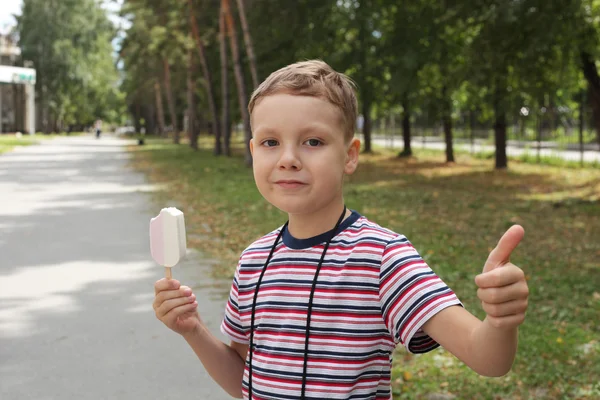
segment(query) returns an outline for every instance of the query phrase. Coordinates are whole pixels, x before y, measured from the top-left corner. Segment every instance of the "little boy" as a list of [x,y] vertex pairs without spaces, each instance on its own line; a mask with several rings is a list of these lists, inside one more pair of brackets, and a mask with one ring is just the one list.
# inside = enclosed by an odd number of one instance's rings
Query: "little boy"
[[490,254],[481,274],[476,277],[479,298],[487,315],[483,322],[465,310],[452,290],[432,271],[405,237],[382,227],[356,212],[345,209],[342,189],[344,176],[354,173],[358,163],[360,142],[354,138],[357,104],[352,82],[322,61],[313,60],[290,65],[271,74],[254,92],[249,104],[253,131],[251,146],[255,181],[261,194],[272,204],[288,214],[288,223],[254,242],[242,253],[235,274],[221,329],[232,341],[228,345],[215,338],[202,323],[192,291],[175,280],[156,281],[154,307],[157,317],[170,328],[184,337],[215,381],[234,397],[248,399],[391,399],[391,360],[396,344],[401,343],[412,353],[425,353],[441,345],[482,376],[502,376],[511,369],[517,346],[517,328],[523,321],[527,307],[528,289],[522,270],[509,262],[509,256],[524,236],[523,228],[515,226],[508,230]]

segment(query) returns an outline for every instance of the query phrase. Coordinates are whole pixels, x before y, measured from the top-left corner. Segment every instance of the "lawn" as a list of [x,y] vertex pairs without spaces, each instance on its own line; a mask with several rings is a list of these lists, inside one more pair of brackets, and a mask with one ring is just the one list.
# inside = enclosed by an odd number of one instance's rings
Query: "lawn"
[[[345,203],[373,221],[406,235],[429,264],[455,291],[470,311],[483,318],[473,279],[481,270],[487,255],[507,228],[516,222],[524,227],[527,235],[510,260],[525,270],[530,286],[530,306],[526,321],[520,330],[519,352],[512,372],[501,378],[481,378],[443,350],[437,350],[422,356],[413,356],[400,349],[395,356],[393,386],[396,399],[427,399],[430,394],[453,395],[459,399],[600,399],[600,169],[574,169],[532,165],[511,161],[509,170],[495,172],[492,160],[475,159],[463,154],[458,155],[456,164],[446,166],[442,152],[417,153],[417,157],[402,160],[382,148],[372,155],[361,155],[359,170],[346,180]],[[188,245],[220,260],[212,272],[219,277],[232,277],[240,252],[255,239],[285,222],[286,216],[263,200],[254,185],[251,169],[244,166],[238,142],[237,156],[230,158],[212,156],[210,141],[203,138],[199,152],[158,140],[150,140],[146,146],[131,146],[133,167],[147,174],[149,181],[162,184],[156,199],[161,206],[174,203],[186,213]]]
[[[52,139],[58,137],[63,137],[67,136],[66,133],[58,134],[48,134],[38,133],[35,135],[31,136],[27,134],[23,134],[20,138],[13,134],[0,134],[0,154],[7,152],[19,146],[26,146],[38,144],[42,140],[47,140]],[[73,132],[68,135],[73,136],[85,134],[82,132]]]
[[32,137],[28,135],[24,135],[20,138],[18,138],[14,135],[2,134],[4,135],[0,135],[0,154],[11,150],[15,147],[20,146],[24,146],[36,144],[40,141],[38,135]]

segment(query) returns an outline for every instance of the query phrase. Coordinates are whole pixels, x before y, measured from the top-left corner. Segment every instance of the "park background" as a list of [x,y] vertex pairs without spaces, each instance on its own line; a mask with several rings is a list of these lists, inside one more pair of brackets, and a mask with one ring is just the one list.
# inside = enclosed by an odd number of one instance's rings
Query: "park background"
[[[399,350],[395,358],[393,384],[396,398],[587,399],[600,397],[600,167],[597,156],[600,149],[600,1],[487,1],[295,0],[131,0],[120,2],[85,0],[25,0],[18,14],[1,36],[4,46],[18,46],[20,54],[1,58],[2,63],[36,68],[37,135],[20,137],[22,119],[17,111],[3,124],[11,133],[0,136],[0,152],[47,138],[90,131],[100,118],[104,129],[136,140],[130,147],[131,166],[165,188],[156,194],[156,204],[174,203],[186,213],[189,244],[215,259],[213,276],[231,278],[240,252],[255,239],[285,221],[285,216],[265,202],[254,187],[247,142],[251,134],[246,106],[253,88],[272,71],[298,60],[321,58],[356,81],[361,115],[358,133],[363,143],[359,171],[348,179],[345,196],[348,205],[375,221],[408,236],[429,264],[457,293],[467,308],[482,318],[473,277],[480,272],[488,252],[511,223],[523,224],[527,234],[513,261],[525,270],[531,289],[530,310],[520,333],[519,353],[512,372],[499,379],[480,378],[442,349],[420,357]],[[16,111],[19,107],[19,87],[11,86]],[[509,147],[522,149],[518,156],[507,157]]]

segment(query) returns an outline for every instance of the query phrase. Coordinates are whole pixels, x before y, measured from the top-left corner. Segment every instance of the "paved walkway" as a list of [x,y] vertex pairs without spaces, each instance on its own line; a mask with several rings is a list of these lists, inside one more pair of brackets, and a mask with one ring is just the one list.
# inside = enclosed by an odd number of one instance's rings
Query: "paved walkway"
[[[544,142],[540,152],[541,156],[546,157],[556,157],[570,161],[579,162],[581,158],[580,152],[574,149],[564,150],[559,149],[555,143],[549,142]],[[413,137],[411,141],[412,148],[415,152],[422,148],[441,150],[445,150],[446,146],[443,139],[426,137],[424,142],[422,137]],[[509,141],[506,150],[508,156],[518,157],[526,153],[534,157],[537,155],[537,142],[528,143],[529,148],[525,148],[524,144],[519,142]],[[467,151],[473,151],[477,153],[484,152],[491,152],[495,151],[495,146],[484,144],[483,140],[477,140],[472,148],[470,142],[462,139],[455,139],[454,144],[454,149],[459,149]],[[391,136],[376,135],[372,137],[372,143],[384,147],[398,149],[403,149],[403,140],[401,136],[397,136],[392,139]],[[597,145],[594,144],[586,146],[589,150],[584,151],[584,163],[600,163],[600,152]]]
[[[184,340],[163,326],[155,317],[151,305],[153,298],[153,283],[162,276],[163,270],[152,261],[149,254],[148,222],[164,205],[152,205],[150,193],[154,188],[146,183],[143,176],[127,168],[128,155],[123,146],[125,142],[108,137],[98,140],[88,137],[54,139],[38,146],[24,147],[0,156],[0,400],[78,399],[187,399],[218,400],[230,398],[211,379]],[[194,287],[203,319],[215,334],[224,339],[218,331],[229,282],[212,282],[207,276],[208,262],[190,253],[187,261],[173,271],[175,277]]]

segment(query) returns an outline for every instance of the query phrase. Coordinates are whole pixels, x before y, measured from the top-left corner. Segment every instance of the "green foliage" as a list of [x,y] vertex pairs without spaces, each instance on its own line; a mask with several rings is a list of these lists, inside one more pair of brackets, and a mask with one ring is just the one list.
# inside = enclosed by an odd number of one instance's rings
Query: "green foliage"
[[37,72],[36,94],[47,117],[45,131],[66,129],[72,125],[85,126],[100,118],[112,122],[118,122],[121,117],[123,96],[118,88],[118,76],[112,55],[111,41],[114,37],[115,30],[98,2],[94,0],[24,0],[23,4],[22,15],[17,18],[18,24],[17,28],[23,61],[32,62]]

